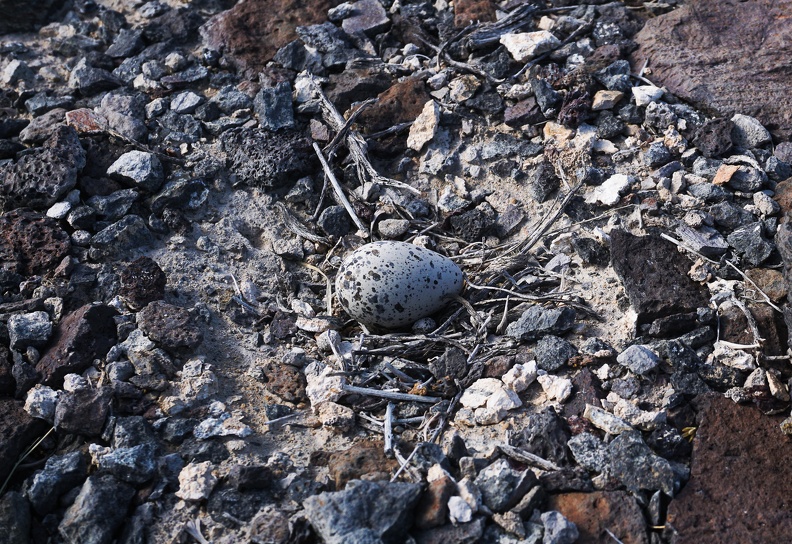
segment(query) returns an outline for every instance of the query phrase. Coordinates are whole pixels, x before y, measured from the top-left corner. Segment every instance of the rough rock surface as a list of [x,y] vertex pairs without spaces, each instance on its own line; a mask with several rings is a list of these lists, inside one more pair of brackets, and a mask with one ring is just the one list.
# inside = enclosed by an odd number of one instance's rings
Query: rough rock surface
[[[758,409],[739,405],[728,399],[713,395],[704,399],[698,428],[694,442],[690,482],[669,505],[667,530],[672,542],[679,544],[707,541],[714,544],[739,541],[784,542],[787,534],[792,534],[792,520],[787,513],[792,493],[791,483],[792,457],[789,437],[779,429],[779,419],[765,416]],[[707,509],[699,508],[701,497],[707,497]]]
[[729,117],[736,112],[757,117],[778,139],[787,140],[792,134],[792,101],[787,90],[792,82],[788,70],[778,70],[778,65],[784,65],[791,51],[792,23],[785,15],[790,7],[787,1],[758,0],[742,1],[694,0],[671,12],[649,20],[645,26],[634,38],[640,47],[632,55],[633,66],[641,67],[648,60],[652,81],[668,88],[673,93],[698,107]]
[[194,348],[202,341],[202,334],[200,330],[195,324],[193,318],[187,310],[161,301],[155,301],[148,304],[138,315],[139,322],[141,329],[150,338],[166,349]]
[[652,321],[657,318],[672,314],[693,311],[698,307],[707,305],[707,298],[702,286],[693,282],[687,274],[692,264],[684,254],[679,253],[675,245],[657,236],[636,237],[624,231],[616,230],[611,235],[611,261],[638,316],[639,323]]
[[613,542],[613,538],[606,530],[611,531],[615,537],[625,544],[648,544],[649,540],[646,525],[641,511],[634,498],[624,491],[598,491],[591,493],[566,493],[550,496],[547,505],[550,509],[558,511],[577,526],[582,542],[605,544]]
[[60,387],[66,374],[81,372],[90,367],[94,359],[103,358],[116,341],[116,329],[113,317],[118,313],[112,308],[102,304],[88,304],[65,317],[58,327],[52,347],[45,353],[37,365],[37,370],[42,374],[42,382],[48,385]]
[[42,435],[46,432],[47,425],[44,421],[33,418],[24,411],[22,402],[11,399],[0,399],[0,480],[4,481],[17,461],[20,454]]
[[40,273],[52,267],[63,259],[69,251],[71,244],[68,234],[53,220],[32,211],[23,209],[12,211],[0,217],[0,262],[5,269],[27,276]]
[[339,4],[342,0],[319,0],[306,3],[299,0],[245,0],[207,22],[201,29],[207,44],[217,50],[224,50],[227,57],[242,71],[247,71],[253,74],[259,73],[280,48],[297,38],[296,26],[320,23],[326,20],[326,14],[329,9]]

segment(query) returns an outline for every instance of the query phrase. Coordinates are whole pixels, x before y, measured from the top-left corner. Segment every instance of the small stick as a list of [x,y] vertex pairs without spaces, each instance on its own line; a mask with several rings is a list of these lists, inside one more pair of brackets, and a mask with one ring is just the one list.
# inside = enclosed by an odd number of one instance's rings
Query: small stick
[[393,426],[394,410],[395,406],[392,402],[388,402],[386,409],[384,424],[384,452],[387,457],[392,457],[394,453],[393,442]]
[[443,399],[436,397],[425,396],[399,392],[385,391],[358,387],[344,384],[346,385],[342,385],[342,390],[350,393],[383,398],[390,400],[412,402],[437,403]]
[[317,143],[313,141],[313,147],[332,186],[339,201],[344,207],[358,228],[360,230],[366,233],[367,238],[369,235],[368,228],[362,222],[355,212],[351,204],[345,195],[341,186],[332,171]]
[[509,445],[502,444],[498,446],[502,453],[515,460],[524,463],[549,471],[555,471],[560,470],[560,467],[551,462],[531,453]]

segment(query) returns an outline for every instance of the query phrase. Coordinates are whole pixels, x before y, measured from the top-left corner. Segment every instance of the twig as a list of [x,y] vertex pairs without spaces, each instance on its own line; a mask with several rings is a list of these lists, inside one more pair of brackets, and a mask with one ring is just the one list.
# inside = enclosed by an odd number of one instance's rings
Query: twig
[[395,406],[391,401],[387,404],[384,423],[384,454],[388,457],[392,457],[394,452],[393,445],[393,415]]
[[349,131],[351,126],[363,111],[372,105],[377,102],[378,98],[371,98],[359,104],[358,108],[352,113],[341,128],[337,132],[333,139],[325,146],[324,150],[331,156],[335,154],[335,149],[345,137]]
[[349,201],[344,193],[342,188],[332,171],[317,143],[313,141],[313,147],[328,178],[334,190],[338,200],[344,207],[360,231],[366,232],[366,238],[369,234],[368,227],[360,220]]
[[620,539],[615,536],[616,535],[606,528],[604,529],[613,540],[618,544],[625,544]]
[[6,489],[8,484],[18,468],[22,463],[51,433],[55,431],[55,427],[52,427],[40,438],[29,447],[17,461],[14,465],[0,488],[0,496],[2,496]]
[[436,403],[442,400],[441,398],[404,393],[365,388],[344,384],[342,386],[342,390],[350,393],[383,398],[390,400],[413,402]]
[[195,539],[200,544],[212,544],[206,540],[203,536],[201,532],[200,525],[200,520],[196,519],[187,521],[184,526],[184,531]]
[[547,471],[556,471],[561,469],[557,465],[534,454],[506,444],[502,444],[497,446],[505,455],[517,461],[531,465]]
[[332,245],[329,239],[313,233],[304,226],[288,209],[281,201],[276,203],[276,207],[280,213],[284,225],[288,230],[297,235],[310,241],[327,245]]
[[274,426],[278,426],[288,421],[296,418],[304,414],[301,412],[297,412],[268,421],[262,422],[263,425]]

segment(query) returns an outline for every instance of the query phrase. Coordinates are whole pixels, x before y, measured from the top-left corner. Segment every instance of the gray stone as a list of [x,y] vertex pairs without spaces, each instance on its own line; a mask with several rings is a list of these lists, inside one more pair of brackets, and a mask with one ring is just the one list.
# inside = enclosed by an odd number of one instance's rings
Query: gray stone
[[108,259],[110,260],[119,259],[127,256],[129,251],[147,245],[151,239],[151,234],[142,218],[136,215],[128,215],[119,221],[107,227],[91,238],[91,246],[89,250],[89,257],[96,261]]
[[127,361],[116,361],[118,362],[113,362],[107,365],[106,370],[108,377],[111,381],[116,381],[125,382],[135,374],[135,369],[131,362]]
[[63,393],[56,407],[54,426],[60,431],[77,434],[84,436],[98,436],[102,433],[112,400],[112,391],[107,387],[102,387],[98,389],[85,389]]
[[135,189],[123,189],[106,196],[95,195],[87,200],[87,204],[95,211],[96,215],[100,217],[104,220],[115,222],[121,219],[128,213],[132,206],[140,196],[140,192]]
[[78,451],[48,458],[44,469],[37,472],[29,479],[25,493],[31,504],[38,515],[45,516],[56,508],[60,496],[83,482],[88,474],[88,464],[83,453]]
[[281,82],[274,87],[266,88],[262,88],[256,96],[253,103],[255,111],[259,119],[259,123],[261,127],[272,131],[276,131],[282,128],[291,128],[294,124],[294,113],[292,105],[292,92],[291,85],[287,82]]
[[607,471],[609,466],[609,454],[608,449],[604,442],[592,434],[585,432],[572,437],[567,444],[574,458],[578,464],[591,471],[602,473]]
[[754,267],[758,266],[770,257],[774,248],[774,244],[763,236],[763,224],[759,221],[736,230],[726,238],[728,242],[738,253],[742,255],[743,259]]
[[148,191],[153,192],[160,188],[164,179],[164,174],[162,166],[158,158],[152,153],[134,150],[123,154],[108,168],[107,174],[128,182],[132,183],[136,186]]
[[570,429],[565,420],[559,416],[553,407],[548,407],[540,412],[530,415],[522,431],[514,434],[510,442],[514,446],[560,465],[565,465],[568,461],[567,449],[566,445],[570,437]]
[[219,92],[210,100],[215,103],[224,114],[231,114],[235,111],[252,108],[253,102],[249,96],[231,85],[220,88]]
[[503,512],[518,504],[528,489],[537,483],[534,474],[529,475],[513,469],[505,459],[500,459],[481,470],[475,479],[475,483],[481,492],[483,503],[494,512]]
[[31,531],[31,518],[30,507],[28,503],[21,494],[15,491],[8,491],[0,500],[0,527],[2,527],[2,534],[0,534],[0,541],[4,544],[29,544],[31,541],[30,529]]
[[405,483],[379,483],[357,480],[348,483],[344,491],[323,493],[309,497],[303,503],[307,518],[322,539],[328,544],[372,544],[386,542],[403,542],[412,521],[412,512],[421,495],[421,485]]
[[[35,116],[40,116],[52,110],[58,110],[57,114],[62,120],[65,116],[66,110],[71,108],[74,103],[74,97],[70,95],[52,96],[47,95],[46,91],[41,91],[25,101],[25,107],[28,112]],[[20,140],[26,141],[26,138],[23,138],[20,133]],[[37,117],[34,122],[41,118]]]
[[537,104],[542,112],[547,117],[554,117],[558,110],[561,100],[561,95],[556,91],[552,87],[545,79],[532,79],[531,84]]
[[632,86],[630,78],[630,66],[628,61],[624,60],[620,60],[595,73],[595,78],[609,90],[615,90],[623,92],[629,92]]
[[608,445],[608,450],[611,457],[612,476],[621,481],[630,491],[635,492],[642,490],[654,491],[659,489],[669,496],[673,496],[675,491],[675,474],[669,462],[655,454],[644,441],[640,431],[624,431]]
[[660,142],[653,142],[646,150],[643,155],[644,164],[652,168],[656,168],[666,164],[672,160],[672,156],[671,153],[664,143]]
[[541,518],[544,528],[544,536],[542,542],[544,544],[573,544],[579,537],[579,532],[575,524],[566,519],[559,511],[549,511],[542,513]]
[[[707,257],[718,257],[726,252],[729,246],[725,238],[721,235],[719,231],[711,227],[703,226],[693,229],[684,224],[680,224],[676,230],[677,233],[688,246]],[[731,204],[723,202],[712,207],[710,210],[716,206],[723,204]]]
[[731,132],[731,138],[733,143],[736,147],[749,149],[759,147],[772,143],[772,138],[770,133],[762,124],[759,120],[753,117],[741,114],[735,114],[731,119],[733,126]]
[[572,357],[578,354],[577,348],[572,344],[563,339],[553,335],[548,335],[541,338],[537,343],[535,350],[535,355],[538,368],[548,371],[555,371],[562,367]]
[[106,70],[93,67],[87,64],[86,58],[82,58],[72,70],[68,83],[69,87],[78,91],[84,96],[91,96],[100,92],[107,91],[117,88],[121,83],[113,74]]
[[177,95],[171,99],[170,108],[177,113],[182,114],[192,114],[200,105],[204,103],[205,98],[191,91],[186,91]]
[[317,221],[317,225],[321,228],[324,233],[330,236],[340,237],[348,234],[352,226],[350,218],[346,210],[343,206],[330,206],[322,212]]
[[109,453],[98,458],[98,465],[100,469],[109,472],[119,480],[135,485],[141,485],[152,479],[157,471],[156,446],[152,444],[140,444],[130,447],[121,447],[113,450]]
[[506,335],[521,341],[531,341],[549,334],[557,335],[566,333],[572,328],[576,315],[574,309],[567,307],[549,309],[539,305],[533,305],[526,309],[518,320],[509,324],[506,331]]
[[344,18],[342,22],[342,29],[348,34],[353,36],[358,33],[363,33],[373,37],[375,35],[387,29],[390,24],[390,20],[382,4],[377,0],[358,0],[351,5],[351,12],[349,16]]
[[58,528],[60,536],[68,543],[93,544],[109,544],[113,541],[116,530],[120,527],[126,515],[127,508],[135,493],[134,488],[118,481],[112,475],[104,474],[94,474],[88,478],[82,487],[74,502],[67,510]]
[[111,58],[116,58],[125,59],[134,55],[141,50],[144,46],[142,39],[143,29],[122,29],[116,36],[112,44],[104,53]]
[[166,183],[162,190],[151,199],[151,210],[156,214],[160,214],[166,208],[196,210],[200,208],[205,202],[209,194],[209,190],[205,182],[201,179],[177,179]]
[[618,363],[628,368],[636,374],[645,375],[653,370],[658,366],[660,361],[658,355],[645,345],[631,345],[616,357]]
[[146,502],[138,507],[135,512],[124,525],[120,536],[118,540],[118,544],[146,544],[150,542],[148,534],[155,520],[155,516],[157,508],[155,502]]
[[763,171],[758,168],[754,168],[745,166],[740,166],[738,170],[729,178],[728,186],[736,191],[749,192],[754,192],[760,190],[767,182],[767,176]]
[[8,331],[10,339],[10,348],[17,351],[23,351],[29,346],[37,347],[42,347],[46,344],[50,337],[52,332],[52,324],[48,315],[44,310],[25,314],[16,314],[9,317],[8,322]]

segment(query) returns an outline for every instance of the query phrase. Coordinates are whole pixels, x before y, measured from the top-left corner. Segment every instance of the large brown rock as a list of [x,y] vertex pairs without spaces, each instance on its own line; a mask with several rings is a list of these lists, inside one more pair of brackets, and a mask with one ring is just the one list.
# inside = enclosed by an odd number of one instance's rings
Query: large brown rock
[[71,245],[70,236],[59,226],[57,221],[33,211],[22,209],[18,209],[0,217],[0,267],[15,273],[26,275],[41,274],[56,266],[69,252]]
[[143,310],[138,313],[138,323],[140,328],[149,338],[167,350],[177,350],[183,348],[191,349],[197,346],[203,339],[202,333],[189,311],[183,308],[172,305],[162,301],[155,301],[148,304]]
[[789,59],[792,52],[792,20],[789,16],[792,5],[791,0],[692,0],[679,9],[649,20],[634,39],[640,45],[631,58],[634,69],[640,69],[647,60],[651,73],[649,77],[657,84],[663,85],[676,95],[702,109],[722,115],[741,113],[757,117],[777,139],[788,140],[792,134],[792,95],[788,92],[792,81]]
[[690,481],[669,506],[666,527],[673,544],[754,542],[766,544],[787,543],[792,532],[792,517],[789,513],[792,508],[792,439],[781,431],[779,424],[781,417],[767,417],[754,407],[738,405],[720,395],[710,395],[703,400],[699,414],[699,425],[694,442]]
[[472,23],[479,22],[491,22],[496,20],[496,3],[492,0],[456,0],[454,3],[454,23],[456,27],[464,27]]
[[104,357],[117,340],[116,324],[113,318],[117,315],[116,310],[103,304],[88,304],[71,313],[63,319],[57,330],[53,346],[43,356],[36,367],[42,376],[42,382],[47,385],[58,388],[62,386],[64,376],[69,373],[80,373],[89,368],[95,359]]
[[201,32],[207,45],[221,51],[240,71],[254,74],[260,71],[273,57],[279,48],[297,38],[295,27],[320,23],[327,20],[327,11],[344,0],[314,0],[307,2],[300,0],[243,0],[232,8],[214,17],[201,28]]
[[32,418],[28,413],[24,411],[22,402],[10,399],[0,399],[0,483],[4,481],[16,463],[20,454],[45,432],[48,426],[44,421]]
[[396,83],[377,96],[377,102],[362,112],[357,119],[357,124],[367,133],[378,132],[398,124],[413,121],[421,112],[425,104],[432,98],[423,81],[417,78],[407,78]]
[[559,511],[570,521],[576,525],[580,533],[580,541],[592,544],[612,544],[614,540],[605,529],[611,531],[623,544],[648,544],[647,526],[640,508],[633,497],[624,491],[599,491],[592,493],[568,493],[551,496],[548,500],[548,509]]

